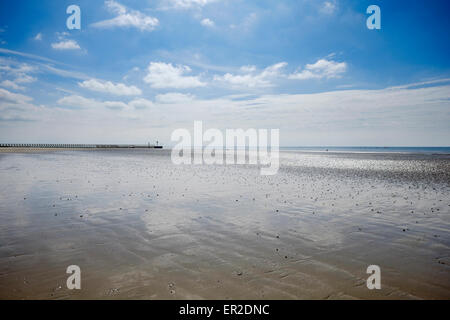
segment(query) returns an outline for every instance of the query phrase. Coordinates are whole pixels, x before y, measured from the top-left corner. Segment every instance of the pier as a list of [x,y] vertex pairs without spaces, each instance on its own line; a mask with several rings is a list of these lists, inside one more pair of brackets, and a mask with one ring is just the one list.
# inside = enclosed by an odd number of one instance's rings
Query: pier
[[161,149],[164,148],[160,145],[153,145],[149,144],[145,145],[117,144],[49,144],[45,143],[35,144],[13,143],[0,143],[0,148],[53,148],[58,149],[56,148],[67,149],[87,149],[92,148],[90,149],[103,148],[148,148]]

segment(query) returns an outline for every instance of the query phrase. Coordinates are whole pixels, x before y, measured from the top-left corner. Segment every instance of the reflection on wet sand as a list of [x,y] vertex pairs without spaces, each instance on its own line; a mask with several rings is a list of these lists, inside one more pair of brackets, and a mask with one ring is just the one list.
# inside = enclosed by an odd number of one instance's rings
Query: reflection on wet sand
[[[285,152],[281,154],[281,168],[276,176],[261,176],[256,166],[173,165],[167,150],[133,150],[71,151],[0,154],[0,298],[37,299],[93,298],[97,299],[197,299],[255,299],[450,298],[450,158],[445,155],[372,154]],[[66,267],[73,264],[80,266],[82,274],[82,290],[68,290],[66,286]],[[372,264],[380,265],[382,275],[382,290],[368,290],[366,268]]]

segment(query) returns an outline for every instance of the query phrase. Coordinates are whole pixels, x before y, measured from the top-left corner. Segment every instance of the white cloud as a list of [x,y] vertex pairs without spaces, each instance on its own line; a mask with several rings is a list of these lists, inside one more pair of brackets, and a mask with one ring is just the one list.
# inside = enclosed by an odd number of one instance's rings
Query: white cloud
[[36,55],[7,49],[3,48],[0,48],[0,53],[3,53],[9,55],[13,55],[28,58],[28,59],[39,60],[56,64],[61,64],[60,62],[44,57]]
[[172,7],[179,9],[185,9],[195,7],[202,7],[208,4],[219,1],[217,0],[169,0],[166,2],[169,2]]
[[142,91],[135,86],[128,86],[122,83],[115,83],[108,81],[102,81],[94,79],[90,79],[79,83],[79,86],[86,89],[99,92],[108,93],[115,95],[141,95]]
[[133,108],[136,109],[146,109],[151,108],[154,106],[152,101],[146,100],[148,99],[138,98],[140,99],[135,99],[129,102],[128,105]]
[[259,73],[255,73],[256,69],[254,66],[243,66],[240,70],[246,74],[241,74],[235,75],[228,73],[222,76],[214,76],[214,80],[228,83],[235,87],[239,87],[244,86],[252,88],[261,87],[268,87],[273,86],[272,80],[281,75],[281,69],[285,67],[288,64],[285,62],[282,62],[269,66]]
[[167,93],[165,94],[160,94],[156,96],[156,101],[160,103],[167,104],[174,104],[188,102],[194,100],[195,96],[191,95],[192,94],[172,93]]
[[126,111],[148,109],[153,107],[153,103],[146,99],[141,98],[132,100],[128,103],[121,101],[99,101],[94,99],[86,98],[82,96],[74,94],[75,95],[66,96],[60,99],[56,102],[60,105],[78,108],[86,109],[99,108],[103,108],[113,110],[119,110]]
[[14,80],[17,83],[31,83],[37,80],[37,79],[29,75],[23,74],[19,76]]
[[109,11],[116,14],[117,16],[111,19],[100,21],[92,24],[92,26],[100,28],[128,27],[133,27],[138,29],[142,31],[151,31],[155,29],[155,27],[159,25],[159,20],[156,18],[148,16],[144,14],[139,11],[130,9],[121,4],[113,0],[104,1],[106,6]]
[[5,80],[3,84],[4,87],[8,87],[14,89],[22,90],[23,88],[16,84],[23,83],[30,83],[38,80],[27,73],[32,73],[37,71],[37,68],[25,63],[19,63],[14,60],[8,59],[0,59],[0,72],[4,73],[8,76],[14,78],[14,80]]
[[5,89],[0,89],[0,121],[14,121],[15,123],[18,121],[31,121],[42,120],[49,116],[48,115],[49,110],[42,106],[37,106],[31,103],[33,98],[25,95],[13,93]]
[[[280,128],[280,145],[359,145],[363,144],[378,145],[448,145],[450,134],[448,123],[450,123],[450,81],[439,80],[432,83],[419,83],[376,90],[349,90],[333,91],[310,94],[271,94],[259,96],[251,95],[237,97],[222,97],[214,99],[203,99],[187,96],[173,97],[172,101],[181,101],[169,104],[170,96],[161,96],[154,102],[138,99],[129,102],[111,101],[106,102],[83,98],[64,97],[61,102],[85,104],[86,108],[53,108],[34,107],[29,102],[31,98],[21,95],[15,96],[0,90],[0,121],[4,121],[0,127],[0,136],[5,140],[15,140],[16,138],[45,140],[58,139],[63,142],[81,138],[86,142],[99,142],[136,143],[146,137],[153,137],[160,140],[165,145],[170,144],[170,135],[175,128],[191,128],[194,120],[202,119],[206,128]],[[39,121],[18,123],[13,121],[30,118]],[[138,109],[138,105],[148,106],[144,109]],[[14,105],[6,101],[21,102]],[[111,110],[111,107],[126,109]],[[187,104],[190,112],[185,112]],[[184,102],[191,97],[189,103]]]
[[18,63],[14,60],[6,59],[0,59],[0,71],[3,71],[15,76],[19,76],[23,75],[27,73],[34,72],[36,71],[36,68],[25,63]]
[[187,66],[179,65],[175,66],[169,63],[169,64],[161,62],[151,62],[148,67],[148,73],[143,80],[147,83],[149,83],[151,87],[156,88],[176,88],[180,89],[197,87],[201,87],[207,85],[201,81],[197,76],[186,76],[183,74],[191,72],[191,69]]
[[42,33],[38,33],[34,38],[34,40],[40,41],[41,39],[42,41]]
[[101,104],[106,108],[113,110],[120,110],[127,109],[128,107],[128,105],[123,102],[119,101],[106,101]]
[[320,12],[325,14],[329,14],[330,15],[334,13],[337,7],[336,3],[334,0],[332,1],[325,1],[322,5],[320,9]]
[[74,40],[62,40],[62,41],[54,43],[51,44],[52,48],[58,50],[77,50],[81,49],[78,43]]
[[[16,78],[20,78],[19,81],[12,80],[18,83],[32,82],[38,79],[32,77],[23,77],[23,75],[40,72],[41,73],[49,73],[66,78],[71,78],[79,80],[89,80],[91,77],[78,71],[74,71],[60,68],[55,66],[61,65],[67,68],[67,65],[63,63],[50,59],[35,55],[0,48],[0,53],[3,53],[9,56],[14,56],[23,57],[33,65],[18,62],[15,58],[9,58],[7,59],[0,57],[0,72],[3,71],[12,77]],[[58,39],[64,39],[65,34],[58,33]]]
[[203,18],[205,19],[201,20],[201,24],[204,26],[208,27],[212,27],[216,24],[213,23],[215,22],[213,21],[208,18]]
[[97,103],[95,100],[86,98],[78,95],[70,95],[72,96],[67,96],[59,99],[57,102],[58,104],[67,106],[83,108],[88,108],[92,107]]
[[67,70],[56,68],[49,64],[42,64],[42,68],[43,66],[49,72],[56,75],[67,78],[71,78],[81,80],[89,79],[89,76],[80,72],[76,71]]
[[242,66],[240,69],[240,71],[247,73],[255,72],[256,70],[256,66],[250,65],[246,66]]
[[25,88],[16,84],[15,82],[9,80],[5,80],[0,83],[1,86],[15,90],[24,90]]
[[336,62],[331,60],[321,59],[313,64],[307,64],[304,69],[288,76],[289,79],[300,80],[314,79],[318,79],[327,78],[325,79],[339,78],[346,72],[347,68],[347,63],[343,62]]
[[[189,127],[199,116],[209,127],[226,128],[254,127],[259,128],[280,128],[283,137],[281,143],[285,145],[298,145],[299,143],[309,145],[357,145],[361,143],[400,145],[414,143],[417,138],[424,144],[444,144],[450,133],[448,126],[450,115],[447,111],[450,106],[450,85],[418,88],[413,84],[406,87],[375,90],[345,90],[306,94],[278,94],[255,97],[250,96],[246,99],[236,99],[225,97],[210,100],[196,99],[189,101],[189,113],[184,112],[187,103],[175,101],[171,104],[159,109],[169,127],[177,120],[177,127]],[[432,139],[437,137],[437,143]],[[178,114],[172,110],[179,110]]]
[[34,99],[25,95],[13,93],[5,89],[0,88],[0,101],[5,102],[7,102],[16,104],[27,103]]

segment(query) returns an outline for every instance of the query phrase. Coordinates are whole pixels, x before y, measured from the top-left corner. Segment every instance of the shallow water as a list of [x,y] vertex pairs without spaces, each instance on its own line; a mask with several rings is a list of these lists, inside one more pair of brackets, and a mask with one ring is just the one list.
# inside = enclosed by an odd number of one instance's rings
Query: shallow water
[[[0,298],[39,299],[88,298],[111,299],[220,298],[245,299],[352,298],[450,298],[450,159],[448,155],[414,154],[378,154],[285,152],[281,153],[281,168],[276,176],[261,176],[258,167],[245,165],[214,166],[210,165],[173,165],[168,150],[129,149],[0,154]],[[73,264],[80,266],[82,273],[82,290],[66,289],[66,267]],[[366,268],[372,264],[380,265],[382,275],[382,290],[368,290]]]

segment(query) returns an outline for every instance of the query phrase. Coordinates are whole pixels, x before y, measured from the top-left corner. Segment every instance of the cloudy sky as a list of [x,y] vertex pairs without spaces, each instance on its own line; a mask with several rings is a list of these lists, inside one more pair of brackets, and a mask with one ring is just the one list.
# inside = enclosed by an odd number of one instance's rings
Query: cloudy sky
[[[24,1],[2,0],[0,4],[0,142],[59,143],[145,143],[158,140],[165,145],[173,145],[169,138],[174,128],[192,129],[194,120],[202,120],[205,128],[279,128],[281,146],[339,145],[344,146],[450,146],[450,36],[449,1],[273,0],[190,0]],[[66,8],[73,3],[81,7],[81,30],[68,30]],[[368,30],[366,8],[375,3],[381,8],[381,30]]]

